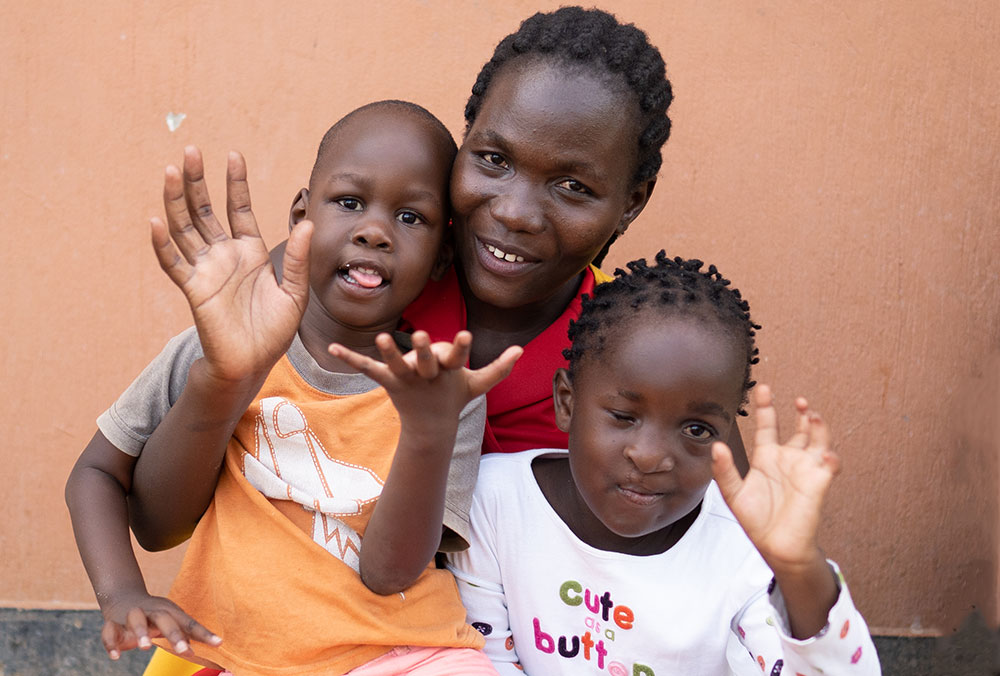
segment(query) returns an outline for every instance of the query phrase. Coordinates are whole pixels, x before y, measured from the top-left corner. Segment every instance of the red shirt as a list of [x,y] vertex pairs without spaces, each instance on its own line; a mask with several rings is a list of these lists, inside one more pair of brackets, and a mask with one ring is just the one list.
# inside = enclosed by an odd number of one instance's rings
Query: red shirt
[[[567,435],[556,427],[552,394],[552,380],[556,370],[568,366],[561,352],[570,345],[567,333],[570,320],[578,318],[581,310],[581,296],[592,292],[595,282],[595,268],[587,267],[576,295],[559,318],[525,346],[523,354],[508,377],[487,393],[487,420],[483,443],[483,452],[515,452],[538,448],[567,448]],[[467,327],[466,311],[454,267],[439,281],[429,281],[422,294],[404,311],[403,320],[412,327],[427,331],[434,341],[451,341],[459,330]]]

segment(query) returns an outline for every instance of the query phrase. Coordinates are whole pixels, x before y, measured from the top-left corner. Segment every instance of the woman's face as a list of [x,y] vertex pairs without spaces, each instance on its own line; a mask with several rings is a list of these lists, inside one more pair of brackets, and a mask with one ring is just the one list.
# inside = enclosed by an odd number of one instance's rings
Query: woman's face
[[509,65],[494,77],[480,110],[459,151],[452,174],[451,193],[456,229],[457,255],[469,289],[480,302],[500,308],[516,308],[559,301],[614,232],[622,233],[647,202],[653,181],[633,186],[637,143],[636,102],[583,69],[571,69],[542,61]]

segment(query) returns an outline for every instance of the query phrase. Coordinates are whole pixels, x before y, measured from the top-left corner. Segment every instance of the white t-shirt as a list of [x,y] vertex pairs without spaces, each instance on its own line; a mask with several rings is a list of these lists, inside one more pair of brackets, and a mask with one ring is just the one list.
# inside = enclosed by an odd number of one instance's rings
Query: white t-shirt
[[449,567],[457,578],[470,623],[486,636],[486,652],[501,673],[543,676],[602,674],[637,676],[744,674],[880,674],[879,662],[865,622],[856,609],[838,571],[841,593],[824,632],[802,642],[790,638],[779,592],[768,594],[771,572],[725,504],[714,481],[708,489],[698,517],[678,543],[660,555],[636,556],[596,549],[579,540],[554,511],[539,489],[530,465],[540,454],[566,452],[540,450],[483,457],[471,513],[472,537],[470,550],[449,556]]

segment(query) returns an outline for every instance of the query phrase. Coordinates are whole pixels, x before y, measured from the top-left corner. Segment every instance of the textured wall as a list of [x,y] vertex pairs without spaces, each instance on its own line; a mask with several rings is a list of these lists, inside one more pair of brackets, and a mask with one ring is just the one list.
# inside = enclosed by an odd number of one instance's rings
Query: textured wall
[[[652,203],[613,252],[606,267],[659,249],[714,262],[745,292],[763,329],[758,378],[774,385],[787,413],[793,393],[806,393],[831,421],[845,462],[824,522],[823,543],[844,568],[869,622],[884,633],[949,632],[974,605],[997,622],[1000,401],[1000,123],[996,86],[1000,78],[1000,6],[990,0],[846,2],[737,1],[652,3],[618,0],[617,14],[644,27],[664,53],[675,88],[674,131]],[[93,607],[93,598],[74,548],[61,493],[67,472],[94,429],[93,420],[173,333],[190,323],[183,299],[157,267],[148,243],[147,218],[159,212],[161,170],[190,142],[203,146],[213,186],[221,188],[226,150],[237,147],[247,155],[258,215],[270,243],[283,237],[289,200],[306,179],[319,136],[342,113],[375,98],[407,98],[426,105],[459,134],[466,94],[495,42],[531,12],[556,3],[494,2],[296,3],[294,10],[273,4],[183,2],[7,5],[0,29],[0,261],[5,272],[0,300],[0,392],[10,405],[0,440],[6,489],[0,495],[0,606],[35,608]],[[144,556],[154,587],[165,589],[178,555]],[[175,132],[164,121],[170,112],[187,115]]]

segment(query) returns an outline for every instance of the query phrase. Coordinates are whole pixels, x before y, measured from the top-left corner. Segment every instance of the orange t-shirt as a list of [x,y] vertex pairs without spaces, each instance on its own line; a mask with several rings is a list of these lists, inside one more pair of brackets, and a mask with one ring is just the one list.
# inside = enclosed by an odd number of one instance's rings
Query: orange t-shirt
[[340,674],[375,658],[397,645],[481,648],[483,637],[468,625],[452,574],[430,565],[406,592],[382,597],[364,586],[356,569],[361,539],[392,461],[400,431],[398,416],[383,387],[359,394],[333,395],[311,388],[283,356],[238,425],[229,446],[213,502],[197,526],[169,596],[185,610],[225,639],[219,647],[195,644],[198,657],[221,665],[239,675]]

